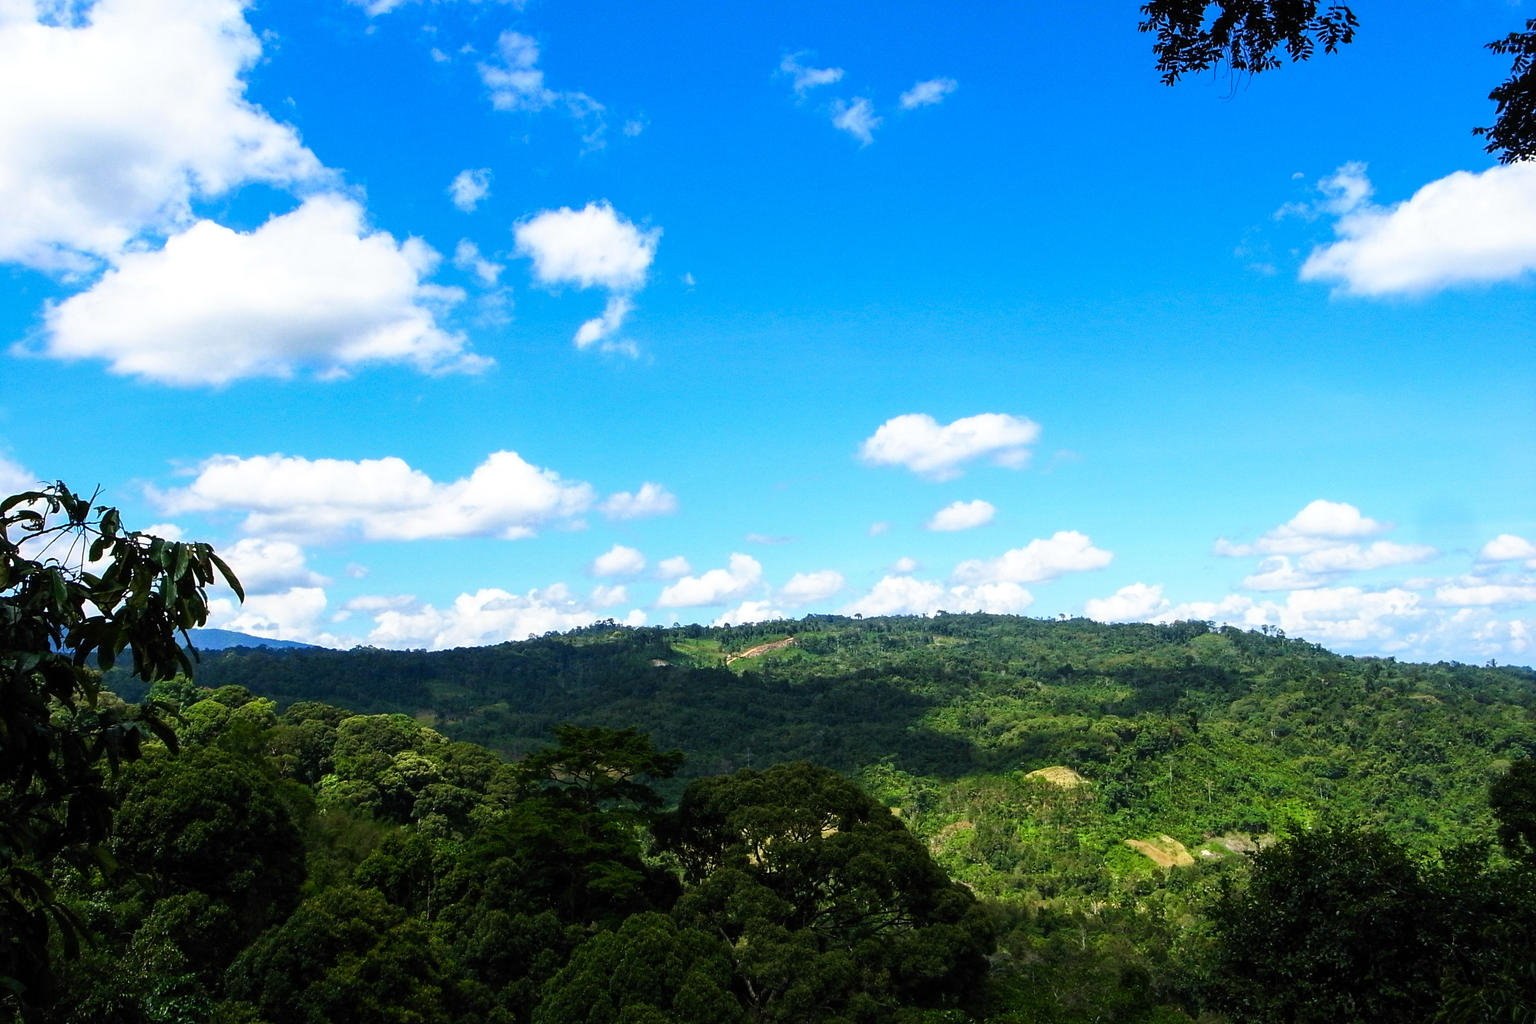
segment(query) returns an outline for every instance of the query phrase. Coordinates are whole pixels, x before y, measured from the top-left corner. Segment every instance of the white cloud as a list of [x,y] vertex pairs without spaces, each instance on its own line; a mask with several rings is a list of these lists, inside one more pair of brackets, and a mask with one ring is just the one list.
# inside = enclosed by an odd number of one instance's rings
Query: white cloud
[[1005,414],[988,413],[959,419],[941,427],[932,416],[925,414],[904,414],[886,421],[861,445],[860,456],[867,463],[875,465],[899,465],[937,481],[960,476],[962,464],[979,458],[991,458],[994,463],[1011,468],[1020,468],[1029,460],[1029,446],[1039,437],[1040,426],[1029,419]]
[[288,377],[304,368],[331,377],[371,363],[403,363],[425,372],[476,371],[491,361],[465,352],[464,336],[439,328],[432,306],[458,301],[461,293],[423,283],[436,267],[437,255],[417,238],[398,243],[387,233],[366,231],[360,205],[339,195],[322,195],[246,234],[204,220],[168,240],[162,250],[128,253],[90,289],[47,309],[45,355],[66,359],[105,358],[113,372],[180,386],[225,384],[242,377]]
[[518,254],[532,258],[535,277],[545,285],[573,284],[581,288],[599,286],[615,291],[633,291],[644,284],[662,231],[657,228],[642,231],[604,202],[596,202],[576,211],[568,207],[543,211],[519,223],[514,229]]
[[1438,587],[1435,591],[1435,600],[1442,605],[1462,607],[1467,606],[1484,606],[1508,604],[1522,604],[1536,602],[1536,585],[1489,584],[1459,585],[1450,584]]
[[1059,531],[1048,539],[1033,539],[1024,547],[1010,550],[993,560],[968,560],[956,565],[952,575],[957,582],[972,584],[999,582],[1025,583],[1047,581],[1066,573],[1088,571],[1106,567],[1113,558],[1112,552],[1094,547],[1089,537],[1076,531]]
[[490,90],[493,107],[498,110],[541,110],[553,104],[559,95],[545,86],[543,72],[536,67],[540,55],[537,40],[514,31],[506,31],[498,39],[498,53],[502,64],[480,64],[479,69],[482,80]]
[[1318,499],[1311,502],[1288,522],[1269,531],[1253,544],[1235,544],[1221,537],[1213,548],[1217,555],[1237,557],[1278,554],[1291,555],[1304,554],[1339,545],[1339,541],[1369,536],[1382,532],[1391,526],[1363,516],[1354,505]]
[[1364,571],[1386,567],[1419,563],[1435,557],[1439,553],[1432,547],[1421,545],[1408,545],[1387,541],[1378,541],[1364,547],[1354,544],[1329,547],[1304,554],[1298,563],[1301,570],[1310,573],[1329,574],[1353,571]]
[[1536,559],[1536,544],[1522,537],[1510,534],[1501,534],[1483,546],[1479,554],[1479,559],[1486,562],[1496,562],[1529,559]]
[[[348,0],[354,5],[364,7],[370,16],[377,16],[389,12],[407,4],[419,0]],[[524,7],[525,0],[490,0],[496,2],[510,5],[520,10]],[[440,51],[433,49],[434,59],[447,60],[446,55],[439,57]],[[483,0],[469,0],[473,3],[479,3]]]
[[1332,647],[1345,648],[1367,647],[1376,651],[1399,652],[1411,647],[1420,633],[1433,624],[1431,611],[1425,607],[1420,595],[1400,588],[1369,592],[1356,587],[1302,589],[1288,594],[1284,602],[1256,602],[1240,595],[1232,595],[1219,602],[1195,602],[1178,605],[1155,617],[1158,622],[1192,619],[1232,622],[1250,629],[1266,625],[1279,626],[1284,632]]
[[677,498],[663,486],[645,481],[637,492],[621,492],[613,494],[602,503],[601,510],[609,520],[622,521],[673,514],[678,510]]
[[[1191,619],[1229,623],[1250,629],[1274,625],[1288,634],[1344,652],[1398,655],[1420,660],[1500,658],[1522,657],[1532,651],[1536,619],[1501,619],[1485,607],[1473,606],[1512,595],[1478,592],[1478,588],[1454,588],[1432,601],[1399,586],[1379,591],[1342,587],[1294,591],[1282,601],[1257,601],[1242,595],[1231,595],[1219,602],[1194,602],[1181,604],[1153,617],[1161,622]],[[1468,598],[1460,606],[1449,598]]]
[[748,555],[733,552],[726,569],[711,569],[699,576],[686,576],[663,589],[657,603],[660,608],[694,607],[717,604],[741,598],[761,582],[762,570],[760,563]]
[[190,222],[192,201],[221,195],[246,182],[259,181],[281,186],[318,182],[327,175],[316,157],[300,143],[297,133],[246,100],[243,75],[261,57],[261,45],[245,20],[240,0],[100,0],[73,23],[57,16],[58,3],[8,0],[0,11],[0,94],[11,98],[0,109],[0,258],[46,269],[85,270],[95,257],[115,259],[143,234],[169,232]]
[[173,523],[164,522],[152,524],[143,528],[143,533],[170,541],[180,541],[185,539],[185,531],[179,526]]
[[310,588],[322,586],[330,582],[307,567],[305,553],[299,545],[290,541],[248,537],[227,548],[221,548],[219,552],[235,573],[247,595],[270,594],[297,587]]
[[646,567],[646,560],[642,553],[636,549],[616,543],[610,550],[597,557],[590,566],[592,576],[603,577],[631,576],[641,573]]
[[464,212],[472,212],[480,201],[489,196],[492,176],[489,168],[462,170],[453,180],[447,190],[455,207]]
[[498,60],[479,63],[478,68],[482,81],[489,91],[492,104],[495,110],[536,112],[559,106],[577,123],[588,149],[603,147],[606,128],[605,106],[581,91],[555,91],[546,85],[543,71],[537,67],[540,55],[538,43],[532,37],[513,31],[506,31],[498,39]]
[[324,646],[343,646],[341,641],[320,631],[319,625],[327,604],[327,596],[322,588],[307,586],[297,586],[279,592],[249,595],[241,605],[221,597],[209,601],[209,627],[234,630],[265,638],[320,644]]
[[690,575],[693,571],[691,566],[685,557],[679,555],[664,559],[657,563],[656,572],[657,578],[664,580],[678,579]]
[[466,478],[440,484],[396,457],[356,461],[266,455],[247,458],[223,455],[205,461],[188,487],[154,495],[168,511],[232,511],[246,513],[241,529],[256,536],[327,539],[351,532],[370,540],[408,540],[471,537],[525,538],[547,522],[571,521],[589,508],[596,497],[589,484],[564,480],[555,471],[535,467],[510,450],[492,453]]
[[890,530],[891,524],[887,521],[877,521],[870,524],[866,532],[869,537],[877,537],[886,533]]
[[[519,595],[493,588],[460,594],[448,609],[439,609],[428,603],[381,611],[375,617],[375,627],[369,635],[369,643],[382,647],[443,649],[464,646],[476,646],[529,638],[553,631],[564,631],[588,625],[602,617],[592,601],[581,599],[561,583]],[[622,619],[627,625],[644,625],[646,615],[635,608]],[[606,590],[602,596],[612,598],[612,590]]]
[[1215,554],[1231,557],[1264,556],[1256,572],[1242,579],[1242,589],[1266,591],[1316,589],[1336,583],[1343,574],[1420,563],[1437,557],[1440,553],[1433,547],[1380,540],[1364,545],[1357,540],[1391,529],[1391,525],[1362,515],[1354,505],[1315,499],[1286,523],[1272,529],[1252,543],[1236,543],[1220,538],[1213,547]]
[[1265,557],[1259,564],[1259,571],[1243,579],[1241,587],[1248,590],[1271,591],[1305,589],[1322,585],[1327,581],[1323,578],[1295,569],[1288,557],[1281,555]]
[[912,110],[923,106],[939,104],[951,93],[958,89],[958,82],[949,78],[937,78],[919,82],[900,96],[900,104],[903,110]]
[[850,102],[839,100],[832,105],[832,122],[835,127],[849,134],[860,141],[861,146],[867,146],[873,142],[873,131],[882,124],[882,119],[874,113],[873,106],[867,98],[857,97]]
[[1340,240],[1314,250],[1301,268],[1300,279],[1336,282],[1339,292],[1373,297],[1394,294],[1419,294],[1451,287],[1518,280],[1536,270],[1536,163],[1526,162],[1494,167],[1479,173],[1459,171],[1425,185],[1408,200],[1386,208],[1370,203],[1371,190],[1362,164],[1349,164],[1319,185],[1328,197],[1325,207],[1337,216],[1335,231]]
[[801,64],[801,58],[807,55],[805,51],[783,57],[779,69],[781,73],[792,76],[794,91],[802,96],[813,88],[835,83],[843,78],[845,71],[841,68],[816,68]]
[[387,610],[399,610],[415,607],[418,603],[415,597],[410,595],[361,595],[345,602],[343,608],[347,611],[359,611],[367,613],[374,613]]
[[456,246],[453,260],[455,267],[465,271],[474,273],[481,283],[487,286],[494,286],[505,266],[486,259],[481,253],[477,245],[469,239],[461,239]]
[[788,605],[797,606],[822,601],[841,591],[845,585],[845,580],[841,573],[834,570],[824,570],[816,572],[796,574],[777,590],[777,597]]
[[772,607],[771,602],[757,601],[746,601],[735,608],[727,611],[717,618],[711,625],[718,627],[786,619],[788,616],[782,611]]
[[604,350],[623,350],[636,355],[632,346],[626,348],[623,343],[615,343],[608,340],[621,329],[625,319],[634,307],[632,300],[626,295],[611,295],[608,300],[603,313],[598,317],[584,322],[579,328],[574,338],[574,342],[578,349],[585,349],[602,340]]
[[1162,585],[1149,585],[1138,582],[1118,589],[1111,597],[1084,601],[1084,612],[1087,617],[1102,622],[1121,622],[1142,621],[1167,611],[1171,603],[1164,597]]
[[868,593],[840,609],[840,614],[871,616],[894,615],[931,615],[941,610],[952,612],[986,612],[998,614],[1019,614],[1033,603],[1033,595],[1013,582],[997,582],[974,586],[945,586],[937,582],[920,580],[904,575],[888,575],[878,582]]
[[599,585],[594,587],[590,597],[590,603],[593,608],[609,608],[624,604],[629,601],[627,587],[623,585]]
[[0,454],[0,496],[6,496],[24,491],[35,489],[41,483],[36,476],[24,467]]
[[890,567],[890,572],[897,574],[910,574],[918,571],[921,567],[919,562],[911,557],[904,556],[897,559]]
[[924,526],[928,531],[946,532],[961,531],[978,527],[992,522],[995,516],[995,507],[982,499],[968,502],[956,501],[937,512]]

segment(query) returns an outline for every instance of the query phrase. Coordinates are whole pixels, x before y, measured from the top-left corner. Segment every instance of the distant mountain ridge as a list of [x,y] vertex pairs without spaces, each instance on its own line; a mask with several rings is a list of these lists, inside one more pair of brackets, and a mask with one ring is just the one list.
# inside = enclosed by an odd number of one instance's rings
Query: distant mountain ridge
[[237,631],[213,628],[191,629],[188,634],[194,647],[200,651],[219,651],[236,647],[257,648],[323,650],[327,649],[314,644],[260,637]]

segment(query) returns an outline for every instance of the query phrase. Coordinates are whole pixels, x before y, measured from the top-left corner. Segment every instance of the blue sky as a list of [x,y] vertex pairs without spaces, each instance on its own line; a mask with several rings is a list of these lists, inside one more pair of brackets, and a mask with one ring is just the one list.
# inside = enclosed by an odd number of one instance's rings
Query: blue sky
[[607,618],[647,624],[970,609],[1116,620],[1194,618],[1281,629],[1347,653],[1532,664],[1536,642],[1536,164],[1500,168],[1469,130],[1492,119],[1487,93],[1509,70],[1481,45],[1523,25],[1528,4],[1469,0],[1361,9],[1361,34],[1343,53],[1245,80],[1218,73],[1162,87],[1133,4],[625,4],[592,2],[100,0],[95,4],[0,0],[0,319],[0,491],[58,478],[121,507],[130,524],[217,544],[249,585],[244,607],[220,596],[212,625],[339,646],[443,647],[505,641]]

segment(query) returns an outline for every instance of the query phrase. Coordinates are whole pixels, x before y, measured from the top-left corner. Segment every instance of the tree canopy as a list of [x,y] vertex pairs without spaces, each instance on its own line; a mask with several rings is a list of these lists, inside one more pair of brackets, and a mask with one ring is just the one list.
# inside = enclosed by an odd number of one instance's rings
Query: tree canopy
[[[1330,55],[1353,40],[1359,24],[1349,4],[1314,0],[1150,0],[1142,5],[1140,31],[1155,34],[1153,50],[1164,83],[1172,85],[1185,75],[1225,67],[1235,74],[1252,74],[1280,67],[1282,51],[1293,62],[1309,60],[1319,45]],[[1486,44],[1493,53],[1513,57],[1510,76],[1488,94],[1496,105],[1494,124],[1473,129],[1473,133],[1487,139],[1486,149],[1506,164],[1536,157],[1536,19],[1529,19],[1524,30]]]
[[137,758],[145,738],[156,737],[174,747],[175,737],[160,715],[166,708],[153,700],[136,707],[101,699],[99,665],[109,669],[126,650],[136,676],[148,683],[192,670],[190,658],[177,639],[208,618],[207,588],[221,579],[243,597],[237,578],[207,544],[170,541],[124,528],[117,510],[75,493],[61,482],[0,500],[0,938],[0,986],[19,994],[24,1003],[46,990],[51,974],[47,955],[49,928],[57,929],[69,950],[75,947],[80,926],[46,881],[41,867],[53,858],[100,859],[115,802],[99,767]]

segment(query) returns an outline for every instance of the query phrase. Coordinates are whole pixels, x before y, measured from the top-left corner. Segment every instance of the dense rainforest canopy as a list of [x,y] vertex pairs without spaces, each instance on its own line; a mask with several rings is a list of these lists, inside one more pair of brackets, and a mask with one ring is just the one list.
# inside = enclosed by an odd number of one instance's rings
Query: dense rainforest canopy
[[[1536,928],[1536,675],[1529,669],[1342,658],[1303,641],[1192,622],[1131,626],[979,615],[863,620],[825,616],[739,628],[624,629],[610,623],[499,647],[442,652],[232,650],[195,662],[170,639],[206,614],[204,588],[225,570],[209,550],[123,532],[114,514],[59,488],[24,496],[0,508],[5,679],[0,1017],[29,1022],[218,1022],[248,1024],[563,1022],[1483,1021],[1529,1019],[1536,995],[1528,938]],[[55,536],[89,549],[50,557]]]
[[117,818],[105,864],[49,864],[54,887],[95,938],[76,959],[56,955],[56,982],[29,1015],[46,1021],[910,1021],[1447,1020],[1520,1019],[1536,998],[1524,936],[1536,925],[1530,820],[1536,803],[1536,674],[1527,669],[1343,658],[1300,640],[1197,623],[1121,626],[979,615],[886,619],[821,617],[749,627],[632,629],[609,624],[499,647],[427,652],[238,649],[202,656],[197,677],[144,685],[119,669],[107,674],[109,689],[178,707],[179,754],[154,745],[114,777]]

